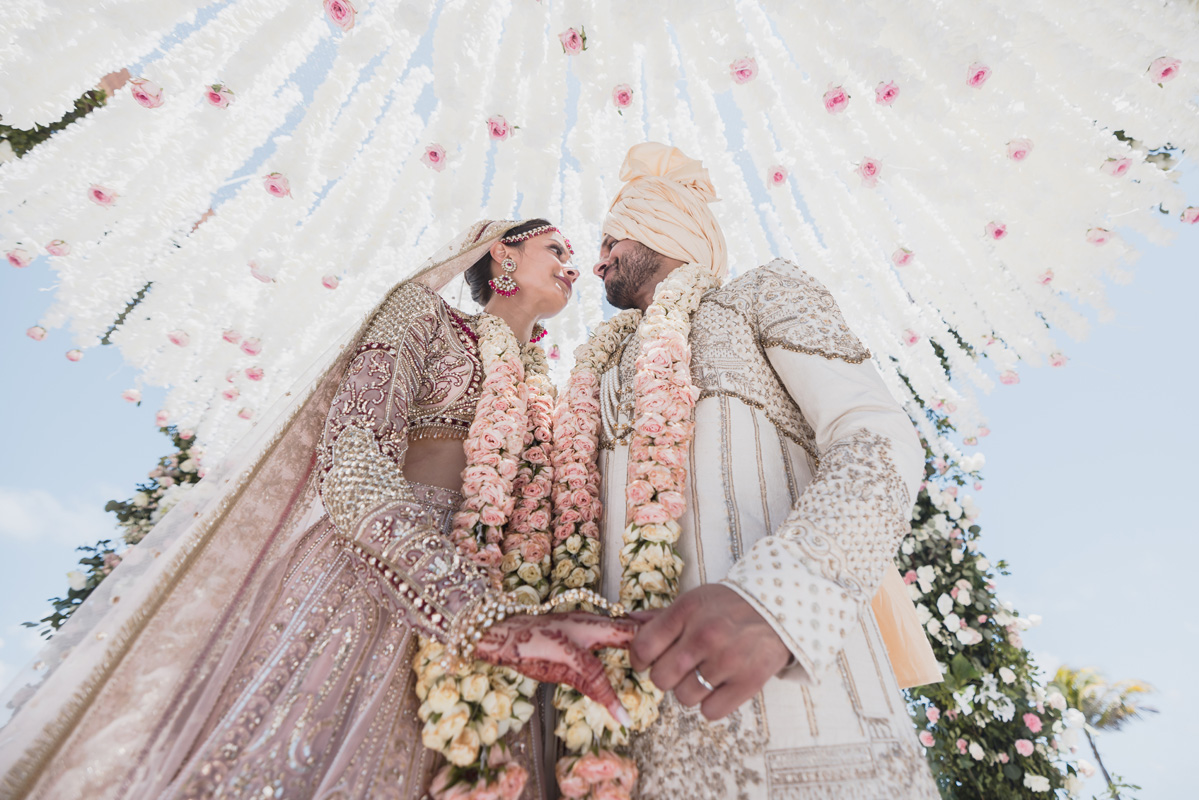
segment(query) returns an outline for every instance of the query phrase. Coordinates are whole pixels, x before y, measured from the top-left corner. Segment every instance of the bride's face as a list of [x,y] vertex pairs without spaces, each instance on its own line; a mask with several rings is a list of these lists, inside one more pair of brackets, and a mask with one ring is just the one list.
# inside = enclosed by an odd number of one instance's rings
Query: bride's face
[[[516,269],[512,276],[521,290],[511,299],[521,303],[539,318],[553,317],[564,308],[572,293],[574,283],[580,274],[571,263],[571,252],[565,240],[558,231],[550,231],[526,240],[521,247],[509,247],[507,251],[516,264]],[[498,269],[495,274],[503,274]]]

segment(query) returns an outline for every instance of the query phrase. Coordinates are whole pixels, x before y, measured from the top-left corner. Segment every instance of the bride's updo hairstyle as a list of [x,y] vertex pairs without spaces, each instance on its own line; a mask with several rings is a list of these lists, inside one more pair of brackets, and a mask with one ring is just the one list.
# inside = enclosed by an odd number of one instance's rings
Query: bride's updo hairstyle
[[[493,291],[488,282],[493,277],[491,265],[492,261],[490,252],[486,252],[478,261],[465,271],[464,279],[470,290],[472,299],[482,307],[491,300]],[[508,231],[501,241],[527,232],[539,227],[549,226],[553,224],[544,219],[537,218],[526,221]],[[504,242],[510,247],[518,249],[523,247],[523,242],[510,243]]]

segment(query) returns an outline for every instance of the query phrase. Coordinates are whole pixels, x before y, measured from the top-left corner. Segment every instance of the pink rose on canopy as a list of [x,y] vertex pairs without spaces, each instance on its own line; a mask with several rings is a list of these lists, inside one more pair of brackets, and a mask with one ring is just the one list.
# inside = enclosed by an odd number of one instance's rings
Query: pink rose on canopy
[[970,87],[978,88],[985,84],[991,75],[991,68],[980,62],[974,62],[969,66],[967,76],[967,82]]
[[179,330],[168,332],[168,339],[174,344],[181,347],[187,346],[190,341],[190,337],[185,331]]
[[932,747],[935,743],[935,739],[932,733],[926,730],[919,733],[919,740],[924,747]]
[[20,268],[27,267],[33,260],[31,254],[27,251],[21,248],[17,248],[7,252],[6,257],[8,261],[13,267]]
[[1014,385],[1019,383],[1019,375],[1014,371],[1009,370],[1002,372],[999,378],[1001,383],[1005,385]]
[[490,138],[502,141],[508,139],[512,132],[512,128],[506,119],[502,115],[497,115],[489,118],[487,122]]
[[930,723],[935,724],[940,718],[940,710],[935,706],[930,706],[926,711],[926,717]]
[[1163,56],[1156,59],[1151,63],[1148,71],[1152,80],[1160,85],[1174,79],[1177,75],[1181,67],[1181,63],[1180,59]]
[[264,283],[273,283],[275,279],[271,276],[263,272],[256,261],[250,261],[248,266],[249,266],[252,277]]
[[910,346],[919,342],[920,336],[912,330],[908,329],[903,332],[903,341]]
[[957,748],[961,754],[965,754],[968,748],[967,744],[965,740],[959,737],[955,744]]
[[904,583],[910,585],[916,583],[918,579],[915,570],[909,570],[903,574],[903,579]]
[[628,107],[632,104],[633,91],[628,84],[620,84],[615,87],[612,94],[613,104],[619,111]]
[[263,177],[264,189],[273,196],[282,198],[291,196],[289,180],[282,173],[276,172],[272,172]]
[[226,342],[237,343],[241,338],[240,332],[230,329],[228,329],[222,332],[222,337]]
[[777,165],[770,168],[769,173],[769,179],[772,186],[778,186],[784,184],[787,180],[788,176],[788,172],[786,168],[780,165]]
[[121,394],[122,398],[128,402],[135,403],[140,403],[142,396],[140,390],[136,389],[127,389]]
[[868,157],[859,164],[856,171],[862,179],[862,185],[869,188],[876,186],[881,169],[881,164],[875,159]]
[[260,367],[256,366],[252,366],[245,369],[245,374],[247,378],[253,381],[260,381],[264,376],[264,370]]
[[1023,715],[1022,719],[1026,727],[1033,733],[1039,733],[1043,727],[1042,722],[1036,714],[1030,712]]
[[1038,277],[1038,282],[1043,285],[1047,285],[1051,283],[1054,277],[1054,272],[1050,269],[1051,270],[1047,270]]
[[442,146],[438,144],[431,144],[426,147],[421,159],[427,166],[436,171],[442,171],[445,167],[446,152]]
[[1092,244],[1099,245],[1106,244],[1112,237],[1111,231],[1100,227],[1088,229],[1086,237],[1086,241]]
[[322,277],[322,285],[328,289],[334,289],[338,288],[340,280],[335,275],[327,275]]
[[1129,158],[1108,158],[1101,167],[1101,171],[1107,174],[1118,177],[1124,175],[1130,168],[1133,161]]
[[1019,138],[1007,142],[1007,153],[1010,158],[1015,161],[1022,161],[1030,154],[1034,146],[1032,141],[1027,138]]
[[71,247],[68,242],[60,239],[54,239],[44,247],[49,255],[58,257],[68,255],[71,251]]
[[749,57],[744,57],[733,61],[730,65],[730,73],[735,83],[740,84],[744,84],[754,79],[757,75],[758,69],[755,58]]
[[1007,229],[1005,223],[989,222],[985,228],[986,233],[988,237],[994,240],[998,240],[1004,238],[1007,234]]
[[250,355],[258,355],[262,349],[260,340],[257,338],[247,338],[241,345],[241,350]]
[[43,341],[46,335],[46,330],[40,326],[33,326],[27,329],[26,334],[28,337],[36,341]]
[[876,103],[880,105],[890,106],[894,103],[899,93],[899,87],[892,81],[887,82],[880,82],[876,88]]
[[1015,748],[1018,754],[1026,757],[1032,755],[1035,749],[1033,743],[1027,739],[1018,739],[1015,743]]
[[82,351],[77,349],[73,349],[66,352],[66,358],[70,361],[74,362],[78,362],[82,357]]
[[253,410],[247,407],[242,407],[239,411],[237,415],[238,417],[246,420],[250,419],[253,415]]
[[1049,363],[1051,367],[1062,367],[1068,362],[1068,358],[1063,354],[1059,352],[1054,352],[1049,357]]
[[167,427],[170,419],[168,412],[165,410],[160,410],[156,413],[155,422],[158,427]]
[[555,344],[551,346],[547,354],[547,358],[552,360],[556,360],[560,359],[561,355],[559,345]]
[[559,34],[558,37],[564,52],[569,55],[575,55],[582,52],[586,49],[586,40],[585,29],[579,30],[572,28],[568,28],[567,30]]
[[997,757],[1000,763],[1004,764],[1009,763],[1010,759],[1006,753],[999,753]]
[[146,108],[157,108],[163,104],[163,89],[156,84],[144,78],[136,78],[129,81],[131,94],[137,103]]
[[1181,219],[1184,223],[1191,224],[1199,223],[1199,207],[1188,207],[1181,213]]
[[227,108],[233,99],[234,93],[230,88],[218,83],[207,86],[205,90],[205,98],[210,105],[220,108]]
[[823,103],[827,112],[831,114],[836,114],[844,111],[847,107],[850,97],[840,85],[835,87],[830,87],[823,95]]
[[356,14],[356,9],[350,0],[324,0],[324,9],[327,17],[338,27],[344,31],[348,31],[354,27]]
[[891,260],[895,266],[900,267],[905,266],[911,262],[914,258],[914,252],[907,248],[901,247],[894,252],[891,256]]
[[102,206],[110,206],[114,204],[118,196],[115,192],[101,185],[93,184],[88,188],[88,196],[91,201]]

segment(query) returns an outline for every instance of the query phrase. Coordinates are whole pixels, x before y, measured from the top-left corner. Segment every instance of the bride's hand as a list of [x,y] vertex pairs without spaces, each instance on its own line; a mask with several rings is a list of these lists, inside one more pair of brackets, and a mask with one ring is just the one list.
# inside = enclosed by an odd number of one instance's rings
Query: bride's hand
[[513,668],[522,674],[542,682],[567,684],[604,706],[621,725],[631,726],[631,720],[607,679],[601,663],[592,651],[602,648],[628,648],[641,623],[629,618],[611,618],[581,611],[534,616],[514,615],[496,623],[486,631],[475,647],[474,656],[490,663]]

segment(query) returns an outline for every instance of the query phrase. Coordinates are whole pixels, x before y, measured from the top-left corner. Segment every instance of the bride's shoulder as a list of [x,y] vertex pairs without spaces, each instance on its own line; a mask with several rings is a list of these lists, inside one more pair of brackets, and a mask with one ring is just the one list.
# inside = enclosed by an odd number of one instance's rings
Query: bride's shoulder
[[436,292],[421,284],[405,281],[393,287],[373,315],[364,338],[368,340],[398,344],[404,333],[412,324],[423,319],[436,325],[443,315],[442,310],[449,307]]

